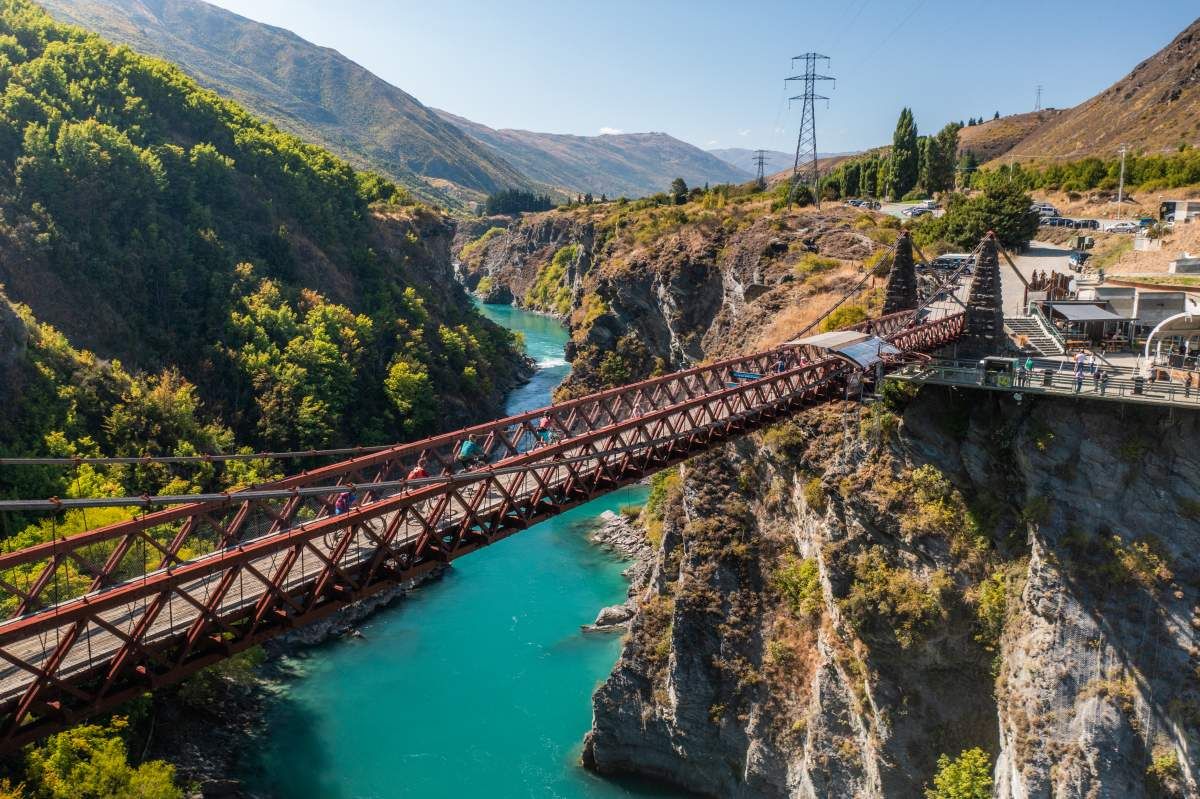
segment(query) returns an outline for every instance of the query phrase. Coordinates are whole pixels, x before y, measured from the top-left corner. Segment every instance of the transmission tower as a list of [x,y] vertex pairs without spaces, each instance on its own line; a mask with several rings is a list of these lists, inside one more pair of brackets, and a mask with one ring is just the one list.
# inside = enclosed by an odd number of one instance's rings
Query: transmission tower
[[757,167],[756,178],[756,183],[761,190],[766,187],[765,172],[764,168],[766,157],[766,150],[759,149],[755,151],[753,161]]
[[1042,107],[1042,97],[1043,87],[1040,83],[1036,88],[1036,92],[1035,111],[1040,111]]
[[804,89],[802,93],[789,98],[789,103],[798,100],[802,101],[802,114],[793,173],[788,196],[789,208],[799,186],[809,186],[815,205],[820,208],[817,145],[815,127],[815,100],[830,100],[825,96],[817,94],[815,88],[818,81],[833,81],[833,77],[817,73],[817,63],[823,60],[828,64],[829,57],[813,52],[792,58],[793,67],[798,60],[804,62],[804,74],[788,77],[786,81],[803,81]]

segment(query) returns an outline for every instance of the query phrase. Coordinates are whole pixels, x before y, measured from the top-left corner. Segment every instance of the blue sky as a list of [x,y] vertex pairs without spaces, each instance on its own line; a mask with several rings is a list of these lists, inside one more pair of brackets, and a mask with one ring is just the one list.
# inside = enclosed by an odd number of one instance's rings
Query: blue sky
[[665,131],[701,147],[793,148],[800,106],[787,107],[785,83],[790,57],[812,49],[831,56],[828,73],[838,78],[828,108],[818,105],[818,138],[821,151],[859,150],[889,141],[900,107],[912,105],[921,132],[934,130],[950,119],[1033,110],[1037,84],[1044,85],[1043,105],[1068,108],[1106,87],[1166,44],[1200,14],[1196,0],[1070,0],[1051,2],[972,0],[845,0],[773,2],[578,0],[489,2],[348,0],[212,0],[217,4],[251,18],[290,29],[310,41],[336,49],[422,101],[491,126],[591,135],[604,131]]

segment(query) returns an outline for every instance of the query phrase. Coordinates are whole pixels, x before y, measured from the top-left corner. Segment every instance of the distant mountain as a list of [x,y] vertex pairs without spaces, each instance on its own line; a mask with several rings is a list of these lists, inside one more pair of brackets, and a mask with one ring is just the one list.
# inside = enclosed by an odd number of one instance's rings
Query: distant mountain
[[1156,152],[1175,149],[1182,145],[1200,146],[1200,22],[1199,18],[1159,52],[1138,65],[1125,77],[1091,99],[1060,114],[1047,124],[1040,125],[1005,154],[1019,159],[1028,156],[1053,156],[1073,158],[1095,155],[1111,157],[1123,143],[1130,145],[1135,152]]
[[497,130],[444,111],[437,111],[441,116],[491,148],[532,180],[568,193],[590,192],[597,195],[638,197],[666,190],[673,178],[682,177],[690,186],[708,183],[743,182],[754,177],[748,169],[734,166],[713,155],[664,133],[638,133],[585,136],[541,133],[509,129]]
[[[707,150],[707,152],[736,167],[747,170],[753,173],[756,168],[754,159],[757,150],[746,148],[720,148]],[[786,169],[791,169],[795,162],[795,153],[770,150],[766,150],[764,168],[768,176]],[[836,158],[857,154],[853,152],[841,152],[837,153],[818,153],[819,160]]]
[[283,29],[259,23],[199,0],[41,0],[41,4],[56,18],[94,30],[109,39],[178,64],[202,84],[245,105],[283,129],[324,146],[358,166],[379,171],[427,198],[447,194],[461,199],[473,199],[505,187],[530,187],[528,179],[490,149],[468,136],[408,94],[331,49],[319,47]]

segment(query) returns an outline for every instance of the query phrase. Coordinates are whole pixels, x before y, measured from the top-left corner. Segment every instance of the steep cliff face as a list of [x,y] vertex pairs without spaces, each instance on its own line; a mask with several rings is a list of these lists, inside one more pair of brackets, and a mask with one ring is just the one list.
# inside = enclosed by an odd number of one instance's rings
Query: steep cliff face
[[594,722],[584,760],[599,771],[647,773],[711,796],[919,797],[936,772],[936,757],[978,746],[996,758],[995,789],[1000,797],[1195,796],[1200,693],[1194,644],[1200,570],[1193,544],[1197,535],[1200,427],[1195,419],[1129,409],[1123,421],[1109,404],[966,397],[927,390],[912,400],[897,395],[866,410],[850,405],[816,409],[765,434],[688,464],[659,507],[646,511],[662,540],[620,661],[594,698]]
[[[647,376],[656,369],[678,368],[732,349],[776,343],[793,334],[862,277],[861,263],[895,237],[886,219],[839,210],[772,211],[766,199],[742,203],[691,202],[683,206],[609,205],[527,215],[504,227],[495,225],[460,247],[460,276],[467,287],[488,302],[508,302],[557,315],[571,325],[572,341],[567,351],[575,369],[564,391],[574,393]],[[878,298],[868,294],[861,302],[878,302]]]

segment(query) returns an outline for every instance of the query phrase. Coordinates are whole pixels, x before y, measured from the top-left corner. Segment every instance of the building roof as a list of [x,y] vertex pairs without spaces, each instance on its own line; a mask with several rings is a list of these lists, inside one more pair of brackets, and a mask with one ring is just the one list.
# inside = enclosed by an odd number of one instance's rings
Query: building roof
[[1053,303],[1049,305],[1052,310],[1070,321],[1125,321],[1128,319],[1096,305],[1084,304],[1068,304]]

